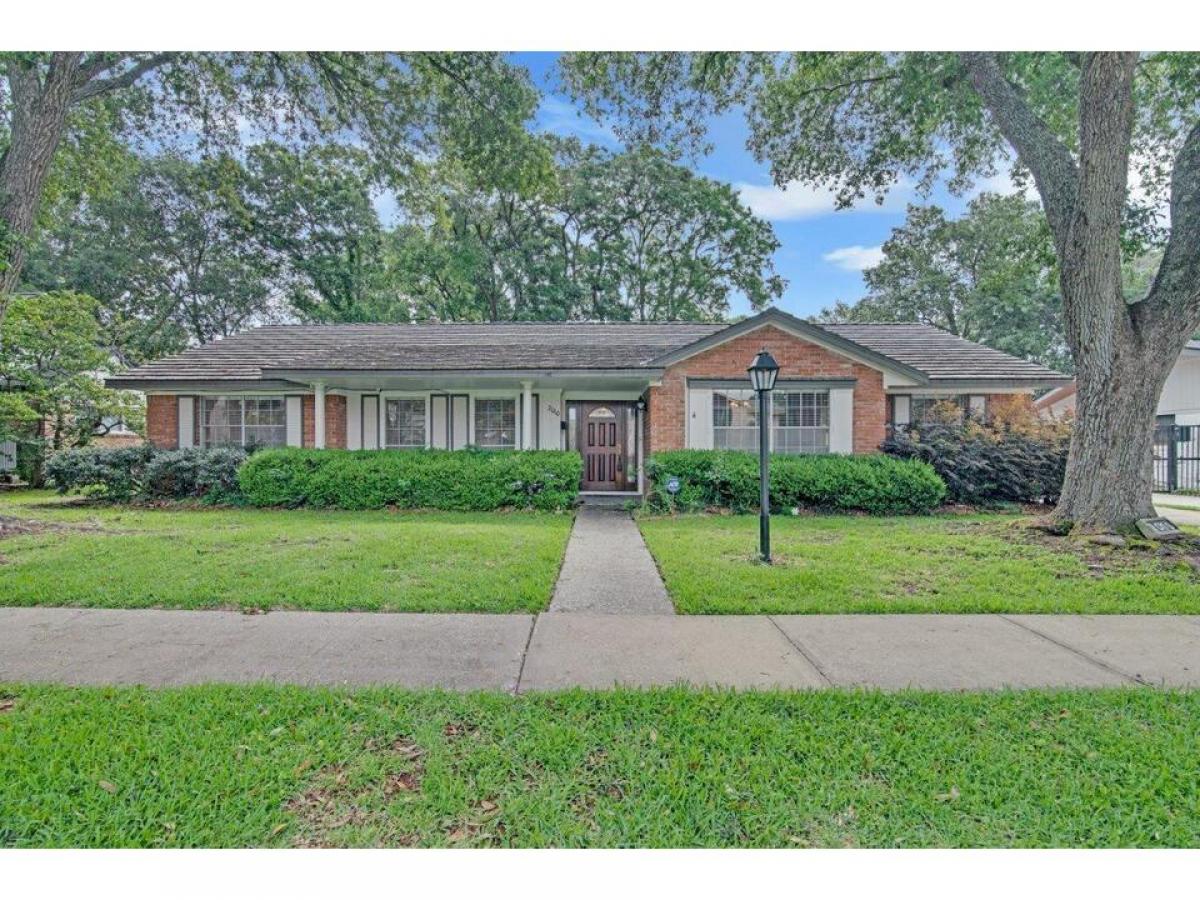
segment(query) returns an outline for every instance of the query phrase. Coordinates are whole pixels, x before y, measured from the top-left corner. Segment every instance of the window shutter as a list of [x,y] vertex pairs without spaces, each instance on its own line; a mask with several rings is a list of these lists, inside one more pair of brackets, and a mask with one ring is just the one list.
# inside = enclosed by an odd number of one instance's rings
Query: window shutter
[[971,416],[979,421],[983,421],[986,414],[986,396],[982,395],[970,395],[968,398],[967,407],[968,411]]
[[362,428],[361,415],[362,409],[361,394],[349,391],[346,395],[346,447],[349,451],[362,449]]
[[900,426],[908,426],[911,422],[911,397],[907,395],[893,395],[893,425]]
[[298,447],[302,445],[302,398],[298,396],[287,396],[286,401],[286,442],[288,446]]
[[449,449],[449,395],[433,395],[430,399],[430,419],[431,423],[430,446],[435,449]]
[[177,425],[178,429],[177,442],[179,448],[193,447],[198,444],[195,422],[196,408],[195,398],[191,396],[180,396],[176,399],[178,404],[177,417]]
[[688,400],[687,447],[691,449],[713,449],[712,416],[712,389],[688,389]]
[[379,448],[380,405],[378,395],[366,395],[361,398],[362,409],[361,413],[362,437],[362,449],[374,450]]
[[829,391],[829,407],[830,425],[829,440],[830,452],[835,453],[849,454],[853,452],[854,402],[854,388],[834,388]]

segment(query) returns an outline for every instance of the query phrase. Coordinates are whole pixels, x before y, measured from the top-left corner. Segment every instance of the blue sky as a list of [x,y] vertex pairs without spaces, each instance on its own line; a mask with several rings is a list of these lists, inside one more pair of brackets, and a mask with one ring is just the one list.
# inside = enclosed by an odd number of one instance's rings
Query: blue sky
[[[736,185],[745,201],[757,214],[771,221],[781,245],[775,256],[776,269],[789,283],[779,307],[798,316],[809,316],[838,300],[854,301],[863,295],[862,268],[878,260],[878,247],[903,220],[906,202],[936,202],[955,215],[965,206],[965,199],[950,196],[943,188],[936,189],[927,201],[908,191],[894,191],[882,208],[870,201],[852,210],[835,211],[830,194],[796,185],[783,192],[772,185],[767,164],[757,163],[746,148],[747,129],[741,114],[729,114],[709,122],[709,135],[715,150],[692,165],[701,174]],[[615,150],[621,147],[608,129],[583,115],[565,96],[553,92],[556,53],[514,53],[512,60],[528,68],[545,96],[535,122],[538,129],[571,135]],[[733,302],[731,314],[749,313],[749,305],[740,297]],[[1002,180],[990,188],[1005,188]]]

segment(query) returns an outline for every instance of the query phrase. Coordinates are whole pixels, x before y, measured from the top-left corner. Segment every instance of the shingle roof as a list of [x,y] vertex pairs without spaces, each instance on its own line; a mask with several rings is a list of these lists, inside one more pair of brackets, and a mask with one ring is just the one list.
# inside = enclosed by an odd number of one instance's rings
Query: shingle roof
[[[728,326],[717,323],[502,323],[494,324],[298,325],[262,326],[125,372],[111,381],[127,387],[166,381],[255,380],[276,377],[280,370],[468,371],[475,370],[599,370],[653,367],[657,358],[712,336]],[[930,326],[902,324],[854,325],[820,325],[829,332],[926,374],[931,379],[1054,379],[1062,377],[1046,368],[964,340]]]
[[885,356],[918,369],[933,380],[1054,379],[1065,377],[1046,367],[970,341],[929,325],[888,323],[884,324],[828,324],[821,327]]

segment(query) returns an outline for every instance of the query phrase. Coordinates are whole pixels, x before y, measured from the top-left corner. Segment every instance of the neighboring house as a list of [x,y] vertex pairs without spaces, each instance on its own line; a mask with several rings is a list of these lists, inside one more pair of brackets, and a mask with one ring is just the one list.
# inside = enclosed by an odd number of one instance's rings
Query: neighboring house
[[[1157,423],[1154,453],[1154,478],[1156,490],[1200,489],[1200,340],[1193,340],[1187,344],[1165,382],[1156,411]],[[1035,407],[1042,416],[1059,420],[1075,415],[1076,387],[1073,381],[1049,392],[1035,401]]]
[[147,393],[147,437],[160,447],[242,444],[349,448],[532,448],[577,450],[584,456],[584,491],[636,491],[642,488],[642,461],[647,453],[678,448],[756,448],[755,406],[746,369],[761,347],[770,350],[781,367],[772,402],[770,438],[774,452],[867,453],[876,450],[891,425],[905,425],[946,399],[983,416],[991,399],[1061,385],[1069,379],[1042,366],[970,342],[929,326],[910,324],[814,325],[774,309],[733,324],[541,323],[387,325],[265,326],[108,378],[108,385]]

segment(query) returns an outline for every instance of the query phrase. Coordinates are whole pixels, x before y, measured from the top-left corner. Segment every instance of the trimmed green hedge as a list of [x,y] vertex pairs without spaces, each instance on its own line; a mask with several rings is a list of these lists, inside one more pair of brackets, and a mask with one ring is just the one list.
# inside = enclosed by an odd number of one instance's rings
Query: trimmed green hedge
[[371,509],[389,507],[482,511],[511,507],[556,510],[569,508],[577,496],[581,477],[581,455],[562,451],[396,450],[365,451],[274,449],[255,453],[239,471],[239,484],[246,501],[255,506],[306,506],[347,509]]
[[[886,514],[927,513],[940,504],[946,495],[946,485],[929,465],[916,461],[900,460],[880,454],[859,456],[778,454],[770,457],[771,510],[776,511],[805,507]],[[757,453],[738,451],[685,450],[656,453],[646,460],[646,473],[652,486],[646,501],[658,509],[728,508],[736,512],[749,512],[758,509],[759,469]],[[666,480],[672,476],[680,478],[680,491],[673,499],[666,490]]]
[[147,444],[122,448],[78,448],[55,453],[46,461],[46,474],[60,493],[82,491],[111,501],[126,502],[131,500],[202,499],[212,502],[224,502],[237,499],[237,472],[247,457],[246,451],[236,448],[187,448],[175,450],[158,450]]

